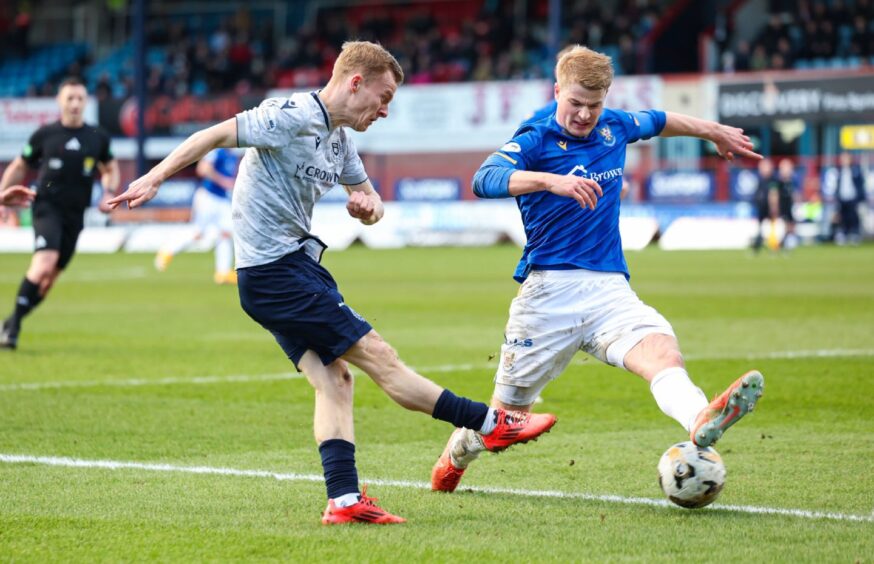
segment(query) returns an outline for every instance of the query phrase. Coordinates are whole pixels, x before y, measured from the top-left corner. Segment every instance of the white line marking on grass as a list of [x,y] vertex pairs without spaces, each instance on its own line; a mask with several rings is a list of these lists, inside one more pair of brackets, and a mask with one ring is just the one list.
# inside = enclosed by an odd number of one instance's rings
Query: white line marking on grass
[[[24,382],[0,384],[0,392],[72,388],[104,387],[131,387],[200,384],[240,383],[291,380],[303,379],[304,375],[297,373],[280,373],[276,374],[191,377],[140,378],[109,380],[36,382]],[[687,361],[743,359],[748,360],[775,359],[790,359],[874,356],[874,349],[822,349],[820,350],[780,351],[768,353],[757,353],[742,355],[733,354],[697,355],[684,355]],[[424,367],[411,367],[416,371],[426,375],[430,374],[494,369],[494,363],[464,363],[439,365]],[[590,364],[587,358],[571,364],[575,366],[585,366]],[[361,372],[356,369],[355,374],[361,376]]]
[[688,360],[730,360],[734,359],[749,360],[790,359],[821,358],[844,357],[861,357],[874,356],[874,349],[821,349],[817,350],[779,351],[764,353],[723,353],[699,355],[683,355]]
[[247,375],[212,376],[192,377],[170,377],[153,379],[145,378],[110,380],[75,381],[35,382],[23,382],[0,385],[0,391],[11,391],[98,387],[133,387],[187,384],[202,384],[263,382],[302,379],[304,375],[297,373],[281,373],[277,374]]
[[[169,377],[156,379],[140,378],[111,380],[36,382],[25,382],[0,384],[0,392],[71,388],[106,387],[125,387],[202,384],[239,383],[290,380],[302,379],[304,375],[297,373],[280,373],[273,374],[190,377]],[[819,350],[779,351],[767,353],[735,354],[730,353],[707,355],[684,355],[686,359],[691,361],[740,359],[747,360],[779,359],[827,358],[838,357],[863,357],[874,356],[874,349],[821,349]],[[464,363],[460,364],[449,364],[421,367],[411,367],[416,371],[426,375],[431,374],[480,370],[494,370],[494,363]],[[573,366],[589,366],[589,356],[572,363]],[[355,370],[357,376],[363,375],[360,371]]]
[[[253,470],[200,466],[180,466],[170,464],[104,460],[87,460],[64,457],[0,454],[0,462],[11,464],[36,464],[60,467],[118,470],[128,469],[161,472],[264,478],[270,478],[283,481],[323,482],[323,476],[310,474],[282,473],[263,470]],[[471,491],[476,493],[530,497],[585,500],[628,505],[637,505],[674,508],[667,500],[613,495],[602,495],[552,490],[534,490],[493,487],[464,487],[462,491]],[[716,504],[702,510],[782,516],[808,519],[874,523],[874,515],[860,515],[821,511],[741,505],[728,505]],[[372,485],[430,490],[430,483],[384,479],[367,479],[362,481]]]
[[[86,271],[66,273],[62,279],[66,282],[98,282],[146,278],[148,269],[145,267],[138,266],[121,269],[98,271]],[[16,283],[21,281],[21,275],[0,275],[0,283]]]
[[[29,391],[51,389],[104,387],[134,387],[176,385],[263,382],[304,379],[303,373],[277,373],[275,374],[184,377],[144,378],[71,381],[27,382],[0,384],[0,392],[21,391]],[[416,368],[419,372],[434,373],[458,371],[488,368],[488,365],[459,364],[461,365],[443,365],[430,367]]]

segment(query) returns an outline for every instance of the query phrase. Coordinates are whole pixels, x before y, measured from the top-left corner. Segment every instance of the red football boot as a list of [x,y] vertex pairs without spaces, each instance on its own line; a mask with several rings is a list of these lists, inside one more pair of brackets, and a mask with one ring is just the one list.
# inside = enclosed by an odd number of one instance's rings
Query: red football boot
[[393,524],[406,522],[405,518],[390,514],[376,505],[377,498],[366,497],[366,484],[361,491],[359,503],[346,507],[336,507],[333,500],[329,500],[321,520],[322,524],[368,523],[377,524]]
[[460,448],[454,443],[459,441],[463,443],[464,441],[463,433],[467,432],[467,429],[458,428],[452,434],[443,452],[438,460],[432,470],[431,483],[432,491],[454,492],[457,487],[466,469],[457,467],[453,463],[450,453],[453,448]]
[[537,414],[528,412],[508,411],[499,408],[496,412],[497,422],[496,427],[490,434],[481,436],[483,444],[488,451],[499,452],[517,443],[525,443],[538,437],[552,428],[556,421],[556,417],[551,414]]

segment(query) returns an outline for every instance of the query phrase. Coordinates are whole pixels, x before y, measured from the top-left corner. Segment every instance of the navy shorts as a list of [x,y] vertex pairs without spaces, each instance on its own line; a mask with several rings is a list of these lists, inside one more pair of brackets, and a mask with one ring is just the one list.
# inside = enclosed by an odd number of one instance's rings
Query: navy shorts
[[278,343],[296,367],[305,352],[311,350],[318,354],[323,364],[328,365],[342,355],[373,328],[366,320],[345,303],[330,273],[301,249],[269,264],[238,269],[238,288],[242,307],[249,316],[273,334]]

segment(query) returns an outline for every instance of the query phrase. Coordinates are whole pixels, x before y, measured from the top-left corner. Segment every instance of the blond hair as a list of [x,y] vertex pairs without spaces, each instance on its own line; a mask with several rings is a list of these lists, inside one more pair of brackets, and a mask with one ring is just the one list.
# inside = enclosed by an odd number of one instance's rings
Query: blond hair
[[361,74],[365,80],[382,75],[387,71],[391,71],[396,83],[400,85],[404,79],[403,70],[395,57],[379,44],[365,41],[348,41],[343,44],[341,52],[334,64],[333,71],[333,77],[344,77],[357,72]]
[[556,77],[560,86],[568,86],[572,84],[577,84],[588,90],[607,90],[612,83],[613,75],[612,59],[608,56],[594,51],[583,46],[578,45],[566,50],[560,57],[556,66]]

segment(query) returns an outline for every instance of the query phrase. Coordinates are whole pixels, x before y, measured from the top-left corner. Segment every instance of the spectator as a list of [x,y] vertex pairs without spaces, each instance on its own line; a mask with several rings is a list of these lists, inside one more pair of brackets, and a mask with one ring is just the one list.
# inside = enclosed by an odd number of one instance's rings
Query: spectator
[[834,241],[839,245],[849,244],[858,245],[861,241],[860,225],[858,208],[865,198],[865,182],[861,168],[853,162],[853,156],[845,151],[840,154],[837,180],[836,199],[838,203],[839,222]]

